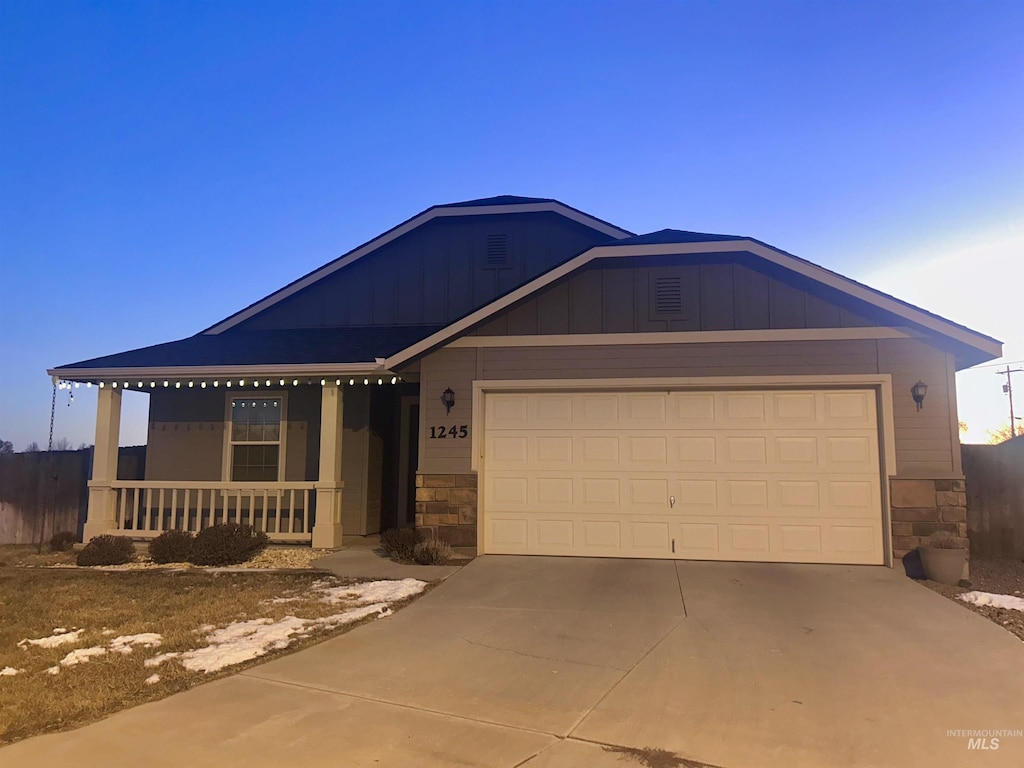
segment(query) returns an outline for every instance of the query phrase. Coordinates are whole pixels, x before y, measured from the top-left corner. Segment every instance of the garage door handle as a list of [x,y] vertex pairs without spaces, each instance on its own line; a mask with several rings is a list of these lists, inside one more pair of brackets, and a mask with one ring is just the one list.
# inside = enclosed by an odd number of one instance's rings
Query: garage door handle
[[674,508],[675,501],[676,501],[674,496],[670,496],[669,502],[670,504],[670,508]]

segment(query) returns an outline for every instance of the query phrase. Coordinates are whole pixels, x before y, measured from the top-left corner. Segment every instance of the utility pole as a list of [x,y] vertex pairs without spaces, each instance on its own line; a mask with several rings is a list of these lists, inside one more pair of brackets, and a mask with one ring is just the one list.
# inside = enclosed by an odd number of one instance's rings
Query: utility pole
[[1006,384],[1003,385],[1003,390],[1008,396],[1009,400],[1010,422],[1010,433],[1011,439],[1017,435],[1013,402],[1012,381],[1011,374],[1015,372],[1024,372],[1023,368],[1012,369],[1007,365],[1006,369],[1002,371],[997,371],[995,375],[1006,376]]

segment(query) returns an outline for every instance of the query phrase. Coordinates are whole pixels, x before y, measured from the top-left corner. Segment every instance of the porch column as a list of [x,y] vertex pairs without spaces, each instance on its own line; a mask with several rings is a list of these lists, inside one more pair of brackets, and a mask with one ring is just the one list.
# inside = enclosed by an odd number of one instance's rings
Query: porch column
[[343,391],[335,382],[327,382],[322,388],[319,463],[319,474],[316,486],[316,519],[312,534],[312,544],[314,548],[336,549],[341,547],[342,541],[341,506],[343,485],[341,472],[342,457]]
[[113,531],[116,526],[116,492],[111,486],[117,478],[119,432],[121,413],[122,391],[108,387],[98,389],[97,413],[92,475],[88,484],[89,492],[87,519],[84,526],[83,541],[87,542],[96,536]]

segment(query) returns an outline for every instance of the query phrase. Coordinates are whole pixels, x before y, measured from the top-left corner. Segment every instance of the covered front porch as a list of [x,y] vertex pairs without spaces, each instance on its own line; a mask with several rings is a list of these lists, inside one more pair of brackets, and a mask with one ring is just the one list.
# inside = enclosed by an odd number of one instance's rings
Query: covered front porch
[[[418,399],[418,388],[378,365],[336,365],[310,370],[283,368],[239,371],[238,367],[199,371],[89,371],[91,375],[69,376],[67,371],[50,372],[62,380],[93,384],[98,389],[95,444],[84,542],[104,533],[148,540],[169,529],[197,531],[215,524],[229,522],[244,524],[265,532],[272,542],[308,543],[315,548],[334,549],[342,546],[342,536],[376,534],[383,525],[404,525],[412,518],[394,511],[410,504],[415,468],[415,410],[407,407]],[[119,479],[116,474],[123,392],[144,392],[150,395],[146,475],[144,480]]]

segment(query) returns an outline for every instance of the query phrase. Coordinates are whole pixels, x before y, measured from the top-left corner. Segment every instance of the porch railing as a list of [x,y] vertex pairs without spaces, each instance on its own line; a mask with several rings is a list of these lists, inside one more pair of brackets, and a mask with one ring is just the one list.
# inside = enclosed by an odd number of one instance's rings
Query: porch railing
[[254,528],[266,532],[271,541],[311,542],[315,511],[314,482],[292,482],[255,484],[233,483],[202,483],[159,481],[117,481],[111,485],[115,495],[116,529],[134,537],[154,537],[167,530],[175,529],[195,532],[219,523],[231,522],[250,525]]

